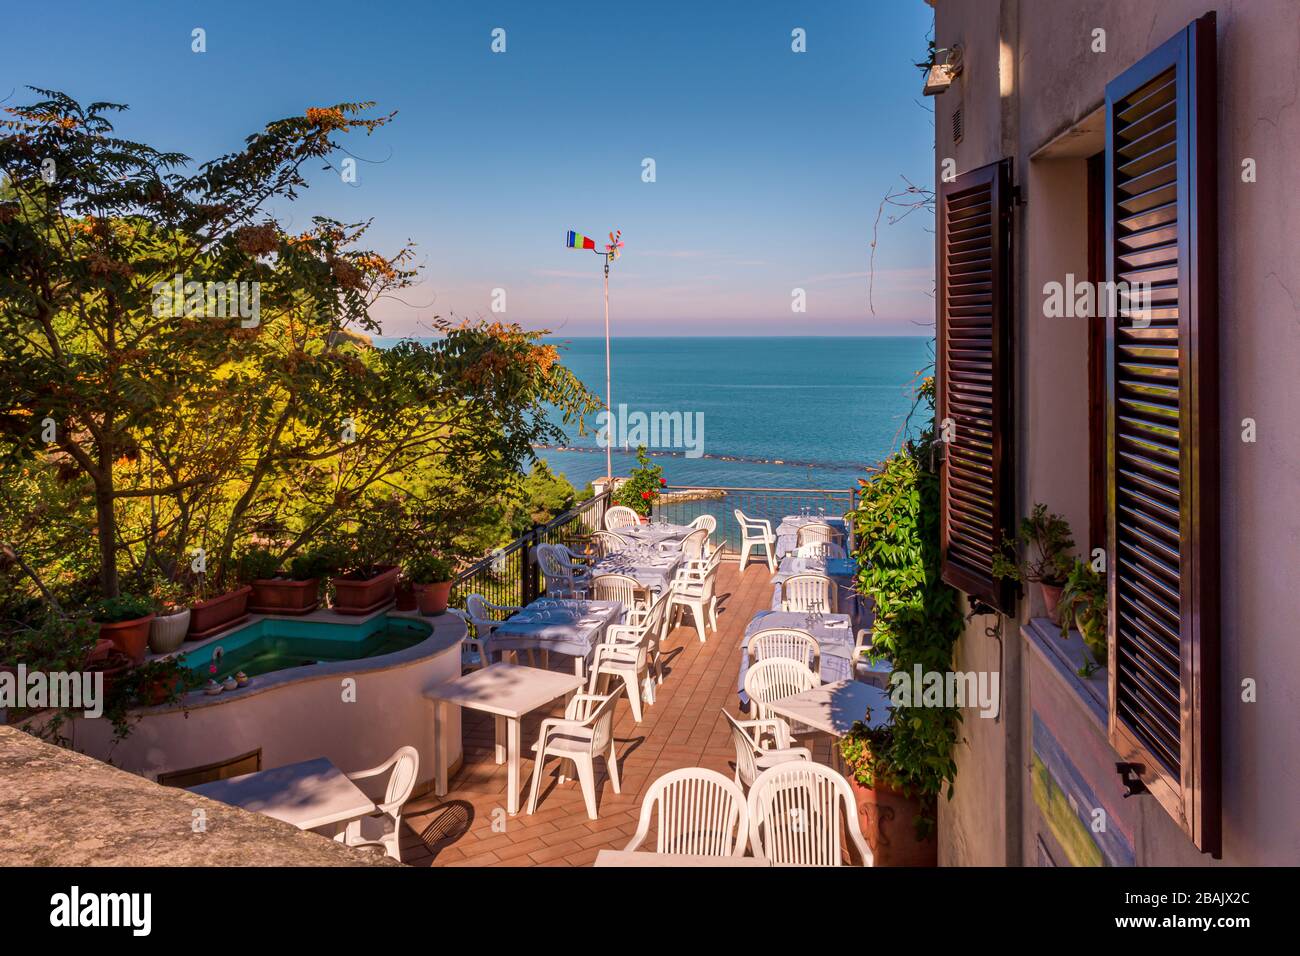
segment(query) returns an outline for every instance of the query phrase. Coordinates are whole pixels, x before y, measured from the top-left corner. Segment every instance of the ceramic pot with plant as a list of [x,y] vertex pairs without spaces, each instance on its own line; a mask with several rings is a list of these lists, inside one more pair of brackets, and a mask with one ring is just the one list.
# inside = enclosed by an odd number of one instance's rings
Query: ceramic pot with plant
[[118,649],[132,660],[138,662],[144,659],[150,632],[150,626],[155,616],[152,603],[148,598],[131,594],[123,594],[116,597],[101,600],[95,607],[92,614],[92,620],[99,624],[101,637],[111,640]]
[[405,569],[407,577],[412,583],[418,607],[421,614],[440,614],[446,611],[449,601],[453,576],[451,563],[444,558],[431,554],[422,554],[408,561]]
[[1068,638],[1069,625],[1072,619],[1097,667],[1106,667],[1108,659],[1108,642],[1107,637],[1108,605],[1106,582],[1103,576],[1084,561],[1076,559],[1067,578],[1063,591],[1060,607],[1060,624],[1063,638]]
[[909,795],[891,770],[889,754],[893,745],[893,731],[888,725],[872,729],[857,721],[848,734],[838,742],[846,767],[846,777],[854,793],[859,825],[873,855],[873,865],[877,867],[903,866],[918,867],[937,867],[938,844],[933,809],[919,796]]
[[1055,623],[1059,623],[1058,614],[1062,591],[1072,567],[1074,542],[1068,522],[1061,516],[1048,512],[1045,504],[1036,503],[1030,516],[1022,519],[1016,538],[1004,538],[1001,552],[994,555],[992,570],[994,577],[1038,584],[1048,617]]
[[186,605],[186,591],[178,582],[164,581],[155,585],[152,595],[156,615],[150,626],[148,642],[150,650],[156,654],[170,654],[180,647],[188,632],[191,615],[190,608]]
[[251,613],[286,615],[301,615],[312,612],[319,604],[320,576],[317,557],[310,553],[295,557],[290,565],[288,574],[281,572],[279,559],[267,548],[251,548],[240,555],[238,566],[240,579],[252,588],[248,608]]

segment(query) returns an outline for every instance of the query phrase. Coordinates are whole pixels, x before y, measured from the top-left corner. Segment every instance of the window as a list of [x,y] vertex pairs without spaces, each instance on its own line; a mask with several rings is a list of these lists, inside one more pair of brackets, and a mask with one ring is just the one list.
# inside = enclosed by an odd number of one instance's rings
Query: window
[[1149,286],[1150,298],[1142,307],[1121,299],[1117,315],[1107,321],[1107,482],[1110,673],[1109,738],[1121,759],[1133,766],[1152,795],[1203,852],[1219,853],[1218,602],[1217,337],[1215,17],[1204,16],[1111,82],[1106,89],[1106,266],[1110,282]]
[[1014,525],[1011,416],[1012,400],[1010,278],[1011,167],[1008,159],[964,174],[941,186],[939,209],[938,329],[936,366],[938,427],[947,444],[941,471],[940,525],[943,580],[1003,612],[1015,609],[1011,582],[992,577],[992,557]]

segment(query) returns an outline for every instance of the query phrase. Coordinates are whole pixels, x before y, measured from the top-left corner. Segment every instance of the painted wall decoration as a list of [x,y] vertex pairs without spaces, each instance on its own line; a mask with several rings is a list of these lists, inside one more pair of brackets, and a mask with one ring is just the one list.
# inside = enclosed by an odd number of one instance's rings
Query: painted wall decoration
[[1068,862],[1075,866],[1132,866],[1135,862],[1134,850],[1131,842],[1111,814],[1107,813],[1104,827],[1099,830],[1094,824],[1097,809],[1106,810],[1104,805],[1037,711],[1033,712],[1031,791],[1043,825],[1063,851]]

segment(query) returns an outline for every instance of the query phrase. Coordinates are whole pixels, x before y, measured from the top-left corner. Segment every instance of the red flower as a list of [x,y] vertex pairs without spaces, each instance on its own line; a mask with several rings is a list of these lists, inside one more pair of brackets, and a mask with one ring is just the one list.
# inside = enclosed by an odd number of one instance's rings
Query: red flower
[[652,497],[651,492],[647,491],[642,493],[642,497],[644,500],[648,500]]
[[660,485],[662,486],[666,486],[666,479],[664,478],[660,478]]

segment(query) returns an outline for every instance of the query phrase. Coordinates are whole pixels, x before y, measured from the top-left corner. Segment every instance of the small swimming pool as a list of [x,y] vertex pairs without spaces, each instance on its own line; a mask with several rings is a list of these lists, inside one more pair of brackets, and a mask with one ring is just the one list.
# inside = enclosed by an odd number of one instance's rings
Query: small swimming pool
[[[185,651],[186,664],[205,678],[212,677],[219,681],[242,670],[249,677],[318,663],[363,659],[400,651],[426,640],[433,630],[429,623],[403,618],[392,618],[381,614],[360,623],[336,623],[323,621],[268,618],[256,621],[227,635],[212,640],[193,651]],[[211,669],[215,660],[216,672]]]

